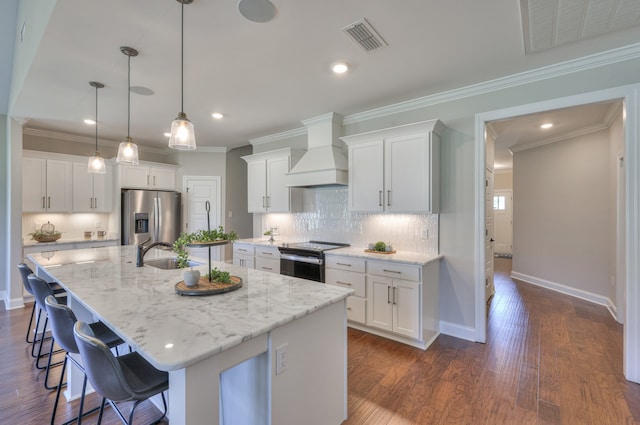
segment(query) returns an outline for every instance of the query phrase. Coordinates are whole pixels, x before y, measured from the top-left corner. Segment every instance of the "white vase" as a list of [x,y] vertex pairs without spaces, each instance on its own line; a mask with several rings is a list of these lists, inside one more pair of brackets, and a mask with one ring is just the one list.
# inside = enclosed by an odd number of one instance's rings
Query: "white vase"
[[191,287],[195,286],[198,284],[200,277],[200,271],[191,269],[184,272],[183,276],[186,286]]

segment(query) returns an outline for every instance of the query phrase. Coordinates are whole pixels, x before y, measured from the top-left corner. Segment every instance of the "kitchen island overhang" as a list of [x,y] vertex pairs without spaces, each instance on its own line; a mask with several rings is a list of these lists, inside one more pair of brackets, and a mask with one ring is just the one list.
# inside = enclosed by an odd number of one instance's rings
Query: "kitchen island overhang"
[[[94,249],[57,252],[53,257],[34,254],[29,257],[36,265],[38,275],[46,274],[68,290],[73,310],[83,309],[94,318],[104,322],[156,367],[170,372],[170,419],[172,423],[211,423],[212,418],[221,417],[220,402],[220,375],[246,360],[257,359],[251,367],[264,374],[256,385],[268,393],[266,408],[263,400],[257,403],[272,413],[254,423],[297,423],[304,413],[305,423],[340,424],[346,417],[346,298],[354,291],[295,278],[219,263],[213,265],[242,278],[244,283],[239,290],[219,295],[200,297],[179,296],[173,286],[182,279],[183,270],[162,270],[147,266],[135,268],[135,249],[132,245]],[[286,367],[276,373],[276,349],[285,350]],[[146,254],[148,259],[172,257],[172,253],[155,249]],[[201,273],[206,273],[206,266],[199,266]]]

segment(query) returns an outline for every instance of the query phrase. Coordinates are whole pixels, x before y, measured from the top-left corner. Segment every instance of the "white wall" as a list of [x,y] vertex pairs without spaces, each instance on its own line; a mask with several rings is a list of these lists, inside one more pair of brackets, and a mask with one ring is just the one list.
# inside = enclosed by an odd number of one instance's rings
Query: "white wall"
[[[619,157],[624,157],[625,148],[624,143],[623,112],[621,108],[609,129],[609,137],[610,141],[609,150],[610,176],[609,190],[611,204],[615,206],[609,225],[611,233],[618,238],[611,238],[609,250],[609,259],[613,277],[613,284],[609,285],[608,298],[613,301],[616,308],[618,322],[624,323],[625,293],[626,276],[625,271],[626,258],[625,247],[626,240],[625,219],[625,190],[624,179],[618,180],[618,174],[620,165]],[[621,198],[619,202],[618,195]]]
[[494,179],[494,190],[513,190],[513,170],[495,170]]
[[[0,233],[4,233],[7,229],[8,225],[8,216],[11,206],[8,198],[9,194],[8,188],[9,176],[11,169],[8,155],[9,141],[9,135],[7,127],[8,119],[7,115],[0,115],[0,163],[3,165],[0,168],[0,206],[0,229],[3,229]],[[5,259],[9,257],[8,254],[11,244],[10,238],[5,238],[0,243],[0,258]],[[7,275],[5,272],[0,279],[0,300],[5,300],[7,295]],[[0,262],[0,268],[7,265]]]
[[529,276],[606,297],[609,293],[609,283],[612,272],[610,257],[610,247],[615,235],[611,230],[611,219],[615,211],[615,204],[611,203],[610,190],[609,131],[603,130],[594,133],[520,152],[514,153],[513,273]]

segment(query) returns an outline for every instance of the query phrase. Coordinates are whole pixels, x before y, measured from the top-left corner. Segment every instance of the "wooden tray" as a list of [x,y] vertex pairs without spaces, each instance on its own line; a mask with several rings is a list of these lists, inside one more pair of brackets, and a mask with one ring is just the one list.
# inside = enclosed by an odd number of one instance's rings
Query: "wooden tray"
[[209,282],[208,277],[206,276],[201,276],[199,282],[194,286],[190,287],[183,281],[178,282],[175,286],[176,292],[181,295],[190,295],[195,296],[220,294],[236,290],[242,286],[242,279],[237,276],[231,276],[232,283]]
[[395,250],[391,251],[379,251],[366,249],[363,251],[368,253],[383,254],[393,254],[397,252]]

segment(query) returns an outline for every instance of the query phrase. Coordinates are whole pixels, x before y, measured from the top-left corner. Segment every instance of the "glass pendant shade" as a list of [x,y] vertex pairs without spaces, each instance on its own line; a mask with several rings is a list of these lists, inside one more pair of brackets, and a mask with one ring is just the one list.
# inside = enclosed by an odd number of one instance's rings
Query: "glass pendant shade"
[[106,174],[106,167],[104,158],[100,154],[97,150],[94,155],[95,156],[90,157],[88,163],[88,173],[97,174]]
[[130,137],[127,137],[126,141],[120,143],[119,145],[117,157],[117,163],[133,165],[139,165],[138,149],[137,145],[134,143]]
[[182,150],[192,150],[196,149],[195,137],[193,124],[188,119],[186,115],[181,111],[173,122],[172,121],[169,143],[170,148]]

